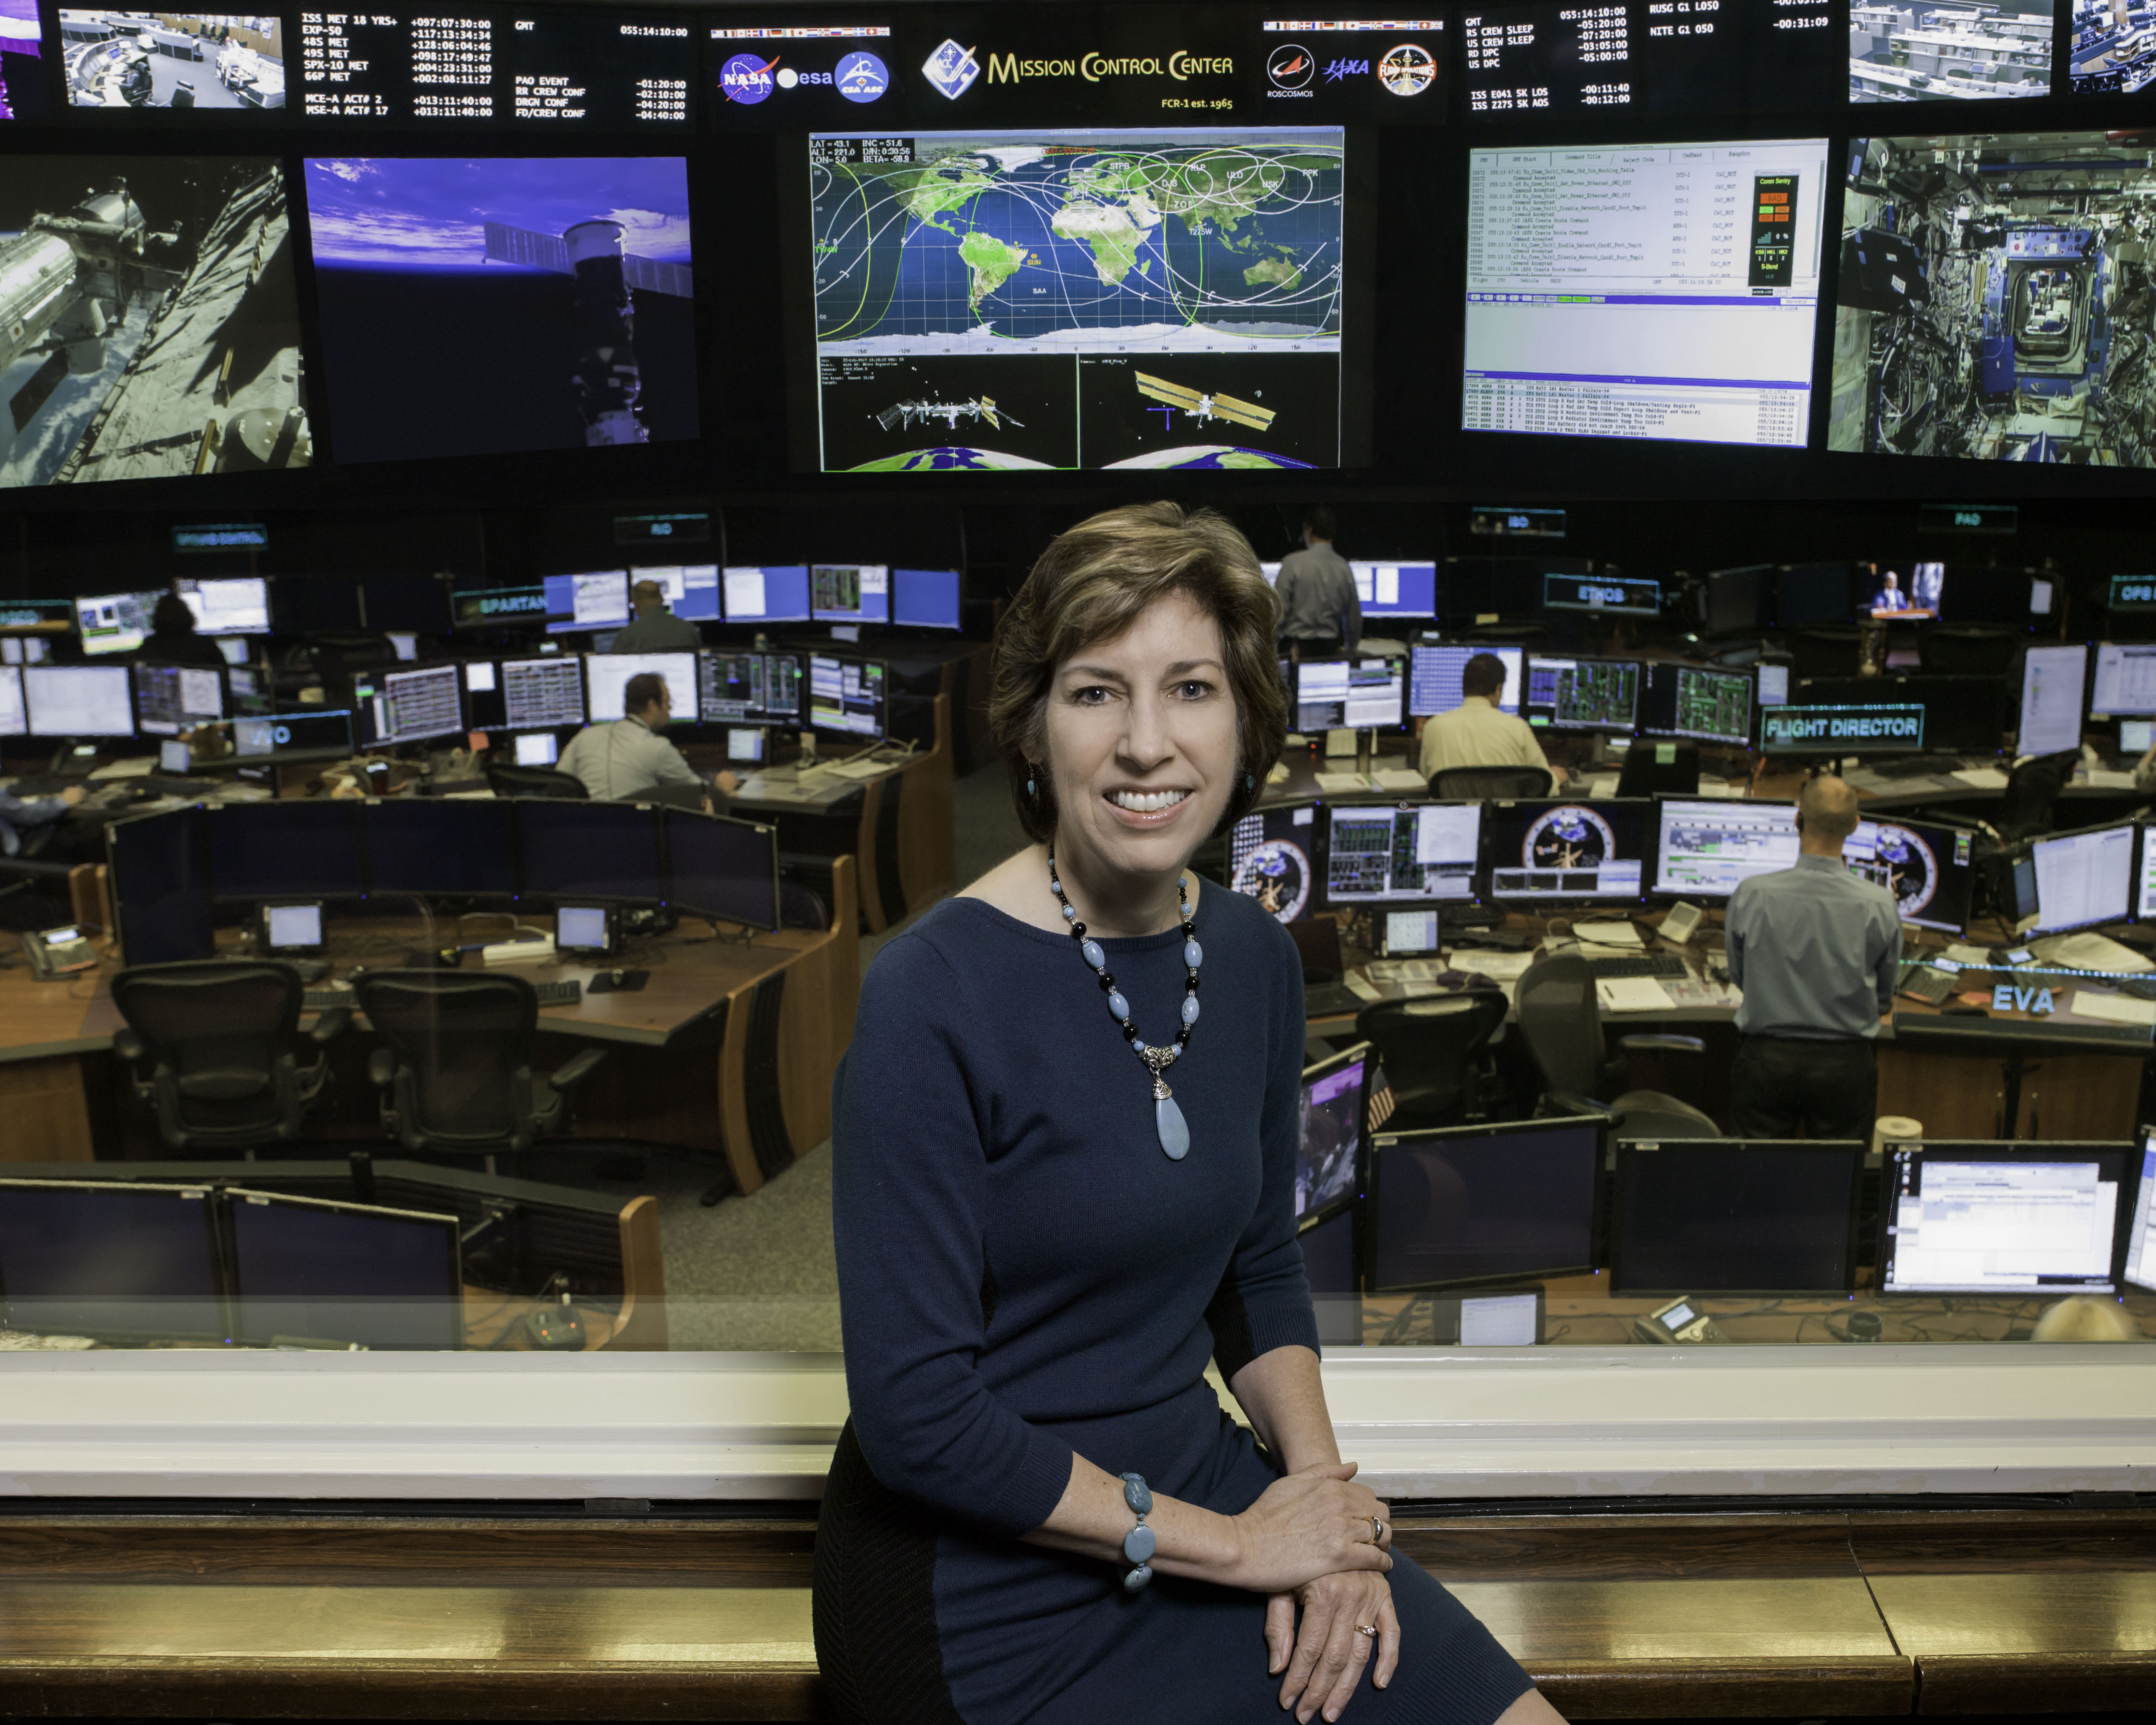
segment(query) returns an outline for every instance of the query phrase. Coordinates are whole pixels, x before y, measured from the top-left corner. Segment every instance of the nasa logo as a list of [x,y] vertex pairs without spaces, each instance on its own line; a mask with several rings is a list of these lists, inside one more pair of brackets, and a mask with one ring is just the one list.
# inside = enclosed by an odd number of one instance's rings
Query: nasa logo
[[1422,93],[1435,80],[1437,68],[1434,57],[1417,43],[1403,43],[1392,49],[1378,61],[1378,75],[1385,88],[1397,96],[1412,96]]
[[778,85],[773,74],[778,64],[777,57],[767,63],[752,54],[737,54],[729,59],[721,69],[720,84],[722,95],[726,100],[750,106],[768,99]]
[[947,39],[921,66],[922,74],[938,91],[953,101],[964,93],[978,77],[980,69],[974,49],[963,47],[953,39]]
[[1348,76],[1367,74],[1370,69],[1370,63],[1366,59],[1336,59],[1326,67],[1324,74],[1325,80],[1328,82],[1340,81]]
[[1275,87],[1282,90],[1298,90],[1308,85],[1315,74],[1317,63],[1310,51],[1298,44],[1287,43],[1273,50],[1266,63],[1267,74]]
[[860,103],[874,102],[888,91],[891,84],[886,66],[875,54],[857,51],[843,58],[836,69],[836,85],[839,94],[850,101]]

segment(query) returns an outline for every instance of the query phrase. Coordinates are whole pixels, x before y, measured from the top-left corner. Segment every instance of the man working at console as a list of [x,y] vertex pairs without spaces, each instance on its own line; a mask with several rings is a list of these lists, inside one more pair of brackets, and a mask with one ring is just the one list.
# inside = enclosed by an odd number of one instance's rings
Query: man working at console
[[1801,851],[1794,869],[1744,880],[1732,896],[1725,918],[1730,978],[1744,993],[1736,1021],[1742,1040],[1732,1076],[1732,1107],[1736,1133],[1744,1138],[1870,1139],[1876,1111],[1876,1036],[1897,986],[1902,940],[1898,907],[1891,892],[1850,873],[1843,862],[1844,845],[1859,821],[1856,793],[1840,778],[1821,775],[1805,785],[1796,812]]
[[725,814],[727,798],[740,783],[731,772],[721,772],[714,783],[696,773],[662,733],[671,717],[670,691],[663,675],[647,671],[630,678],[624,688],[624,719],[588,726],[577,734],[559,757],[558,769],[579,779],[593,799],[613,800],[640,797]]
[[656,580],[638,580],[631,592],[637,616],[615,634],[607,649],[614,655],[698,649],[701,644],[701,634],[695,623],[674,615],[667,607],[664,587]]
[[1497,705],[1507,680],[1504,662],[1494,654],[1477,653],[1460,670],[1461,702],[1458,707],[1426,720],[1421,735],[1418,766],[1426,779],[1450,768],[1470,767],[1542,768],[1551,772],[1553,787],[1566,783],[1563,768],[1552,768],[1532,729],[1522,719],[1502,711]]

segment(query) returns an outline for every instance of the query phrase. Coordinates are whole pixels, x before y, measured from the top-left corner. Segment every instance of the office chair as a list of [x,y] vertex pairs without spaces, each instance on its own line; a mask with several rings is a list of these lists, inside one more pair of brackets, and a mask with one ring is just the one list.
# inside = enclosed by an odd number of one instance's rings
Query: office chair
[[798,928],[820,932],[829,930],[831,913],[824,899],[808,886],[794,881],[781,880],[779,887],[779,913],[781,927]]
[[[324,1013],[305,1038],[297,1030],[304,991],[296,968],[273,962],[212,960],[130,967],[113,978],[111,995],[127,1026],[113,1035],[114,1053],[130,1067],[136,1093],[153,1106],[163,1142],[175,1150],[249,1149],[296,1138],[305,1114],[331,1095],[325,1046],[346,1027],[351,1014],[341,1009]],[[313,1053],[311,1065],[300,1065],[301,1053]]]
[[1502,991],[1482,989],[1454,994],[1376,1002],[1363,1007],[1357,1015],[1354,1036],[1376,1046],[1396,1103],[1386,1129],[1397,1132],[1460,1124],[1476,1111],[1480,1099],[1479,1064],[1485,1051],[1501,1032],[1508,1007]]
[[357,672],[393,667],[398,663],[395,648],[384,634],[362,632],[326,632],[309,636],[305,649],[319,679],[326,684],[341,680],[348,680]]
[[483,770],[489,788],[499,798],[522,797],[577,800],[588,800],[588,793],[583,782],[572,775],[550,768],[525,767],[492,759],[490,750]]
[[1855,624],[1820,626],[1790,631],[1785,637],[1797,680],[1859,675],[1861,666],[1861,634]]
[[1931,623],[1919,628],[1918,644],[1921,669],[1929,675],[2004,675],[2011,669],[2015,653],[2025,642],[2025,635],[2005,626]]
[[2069,781],[2081,757],[2076,749],[2018,762],[2010,772],[1997,821],[1997,830],[2003,843],[2010,845],[2051,832],[2054,825],[2054,804]]
[[[1616,794],[1620,798],[1637,798],[1662,794],[1689,797],[1697,794],[1700,773],[1699,744],[1695,741],[1665,742],[1636,741],[1629,746],[1621,769]],[[1662,751],[1668,751],[1667,759],[1661,758]]]
[[[1589,962],[1578,952],[1544,952],[1532,963],[1517,986],[1515,1000],[1520,1029],[1546,1086],[1540,1113],[1607,1113],[1616,1117],[1612,1135],[1625,1138],[1715,1137],[1721,1134],[1711,1117],[1693,1106],[1664,1092],[1644,1090],[1625,1092],[1606,1102],[1600,1098],[1616,1081],[1619,1070],[1607,1061],[1600,1010]],[[1624,1036],[1618,1045],[1627,1052],[1670,1051],[1704,1053],[1702,1039],[1686,1035],[1649,1033]]]
[[470,973],[451,970],[387,970],[361,976],[354,983],[358,1004],[385,1045],[370,1055],[369,1076],[381,1091],[383,1128],[410,1153],[485,1156],[490,1173],[496,1153],[523,1153],[562,1118],[567,1094],[604,1059],[604,1050],[586,1049],[552,1074],[535,1074],[530,1067],[538,1006],[536,992],[523,977],[502,973]]
[[1548,795],[1554,780],[1547,768],[1474,766],[1442,769],[1431,778],[1431,794],[1440,798],[1451,800],[1480,800],[1543,797]]

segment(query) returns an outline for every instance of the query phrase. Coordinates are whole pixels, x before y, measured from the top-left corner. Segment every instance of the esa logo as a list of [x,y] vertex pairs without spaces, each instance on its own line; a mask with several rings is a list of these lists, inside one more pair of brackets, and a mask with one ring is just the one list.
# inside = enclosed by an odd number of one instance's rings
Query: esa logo
[[1367,59],[1334,59],[1325,69],[1323,76],[1327,82],[1337,82],[1351,76],[1367,75],[1370,69],[1370,62]]
[[829,72],[796,71],[789,67],[778,71],[777,80],[781,88],[820,86],[829,87],[834,84],[834,75]]

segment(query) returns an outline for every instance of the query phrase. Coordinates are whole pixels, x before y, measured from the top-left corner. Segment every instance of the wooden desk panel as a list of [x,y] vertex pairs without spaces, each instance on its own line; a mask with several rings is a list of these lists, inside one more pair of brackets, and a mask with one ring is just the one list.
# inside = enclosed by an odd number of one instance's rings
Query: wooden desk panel
[[2091,1709],[2156,1708],[2156,1570],[2129,1573],[1880,1575],[1870,1584],[1897,1644],[1917,1661],[1921,1684],[1918,1712],[1944,1714]]

